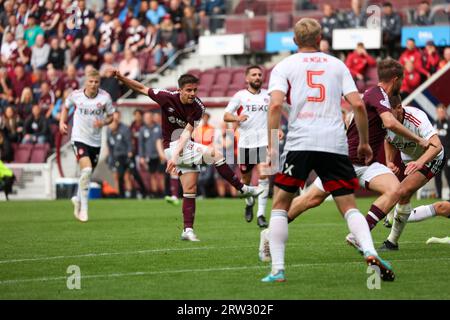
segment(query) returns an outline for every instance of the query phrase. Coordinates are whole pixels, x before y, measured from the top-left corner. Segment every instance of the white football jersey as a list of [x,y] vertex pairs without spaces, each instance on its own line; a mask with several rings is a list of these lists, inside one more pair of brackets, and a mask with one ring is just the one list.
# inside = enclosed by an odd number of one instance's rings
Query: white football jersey
[[[403,124],[406,128],[425,140],[429,140],[433,135],[437,135],[437,131],[430,122],[426,114],[421,110],[417,108],[408,106],[403,108],[405,109]],[[397,134],[390,130],[387,130],[387,141],[396,148],[401,151],[401,158],[406,163],[410,161],[417,160],[426,151],[416,143],[409,140]],[[436,157],[437,161],[443,159],[444,155],[444,150],[442,149],[440,153]]]
[[267,114],[270,98],[266,89],[261,89],[258,94],[254,94],[246,89],[245,90],[241,90],[234,95],[224,111],[232,114],[236,112],[239,115],[243,114],[248,116],[247,120],[239,124],[239,135],[238,148],[254,148],[268,145],[267,132]]
[[95,128],[94,125],[95,120],[104,120],[106,116],[114,113],[114,109],[110,95],[105,90],[99,89],[98,94],[93,98],[89,98],[84,94],[84,89],[83,89],[73,91],[65,101],[65,108],[70,109],[73,105],[75,108],[73,115],[73,124],[71,140],[73,141],[81,142],[89,146],[97,147],[101,147],[101,132],[102,128]]
[[342,95],[358,92],[349,70],[341,60],[321,52],[297,53],[286,58],[276,65],[271,73],[269,85],[269,94],[275,90],[284,92],[291,107],[289,115],[288,131],[284,150],[320,151],[348,155],[348,147],[344,123],[342,118],[341,103]]

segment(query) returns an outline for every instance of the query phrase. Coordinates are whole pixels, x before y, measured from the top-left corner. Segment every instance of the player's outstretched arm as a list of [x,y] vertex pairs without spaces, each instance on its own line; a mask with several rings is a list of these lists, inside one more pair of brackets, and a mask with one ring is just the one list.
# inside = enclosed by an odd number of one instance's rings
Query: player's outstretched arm
[[426,149],[430,146],[430,141],[424,139],[415,134],[402,125],[393,115],[391,112],[384,112],[380,114],[380,116],[382,121],[385,128],[390,130],[399,135],[409,140],[418,143],[422,147]]
[[67,123],[68,109],[67,110],[66,106],[62,106],[61,111],[60,120],[59,125],[60,133],[64,135],[65,134],[67,134],[67,126],[66,121]]
[[438,138],[437,134],[435,134],[428,140],[430,143],[430,147],[423,153],[421,157],[418,159],[414,161],[410,161],[407,165],[405,170],[405,174],[408,175],[413,173],[421,169],[425,166],[425,164],[433,160],[440,153],[442,149],[442,145],[439,138]]
[[149,88],[137,81],[128,78],[122,75],[118,70],[114,70],[113,73],[115,77],[125,85],[132,90],[148,96],[148,92]]
[[384,140],[384,147],[385,153],[386,165],[394,174],[398,174],[399,173],[399,169],[395,164],[394,162],[397,151],[398,150],[386,140]]
[[359,136],[358,157],[364,158],[367,165],[372,159],[373,155],[372,149],[369,144],[368,121],[367,113],[365,105],[358,92],[352,92],[344,96],[350,104],[354,113],[354,117],[355,123],[357,127]]

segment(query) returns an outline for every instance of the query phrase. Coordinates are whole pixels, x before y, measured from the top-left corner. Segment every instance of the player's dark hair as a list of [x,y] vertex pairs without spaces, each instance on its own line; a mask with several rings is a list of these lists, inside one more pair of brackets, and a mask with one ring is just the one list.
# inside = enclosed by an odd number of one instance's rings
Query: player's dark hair
[[379,62],[377,67],[378,71],[378,77],[381,82],[388,82],[394,78],[396,77],[400,78],[403,77],[404,69],[402,65],[397,61],[390,58],[388,58]]
[[184,74],[180,76],[178,80],[178,85],[180,89],[184,87],[187,84],[196,84],[200,81],[199,80],[198,78],[191,74]]
[[388,7],[392,8],[392,4],[389,2],[384,2],[382,5],[382,7]]
[[245,70],[245,75],[248,75],[251,69],[260,69],[258,70],[262,71],[262,68],[258,65],[252,65],[248,67]]
[[393,108],[401,104],[402,102],[401,96],[399,95],[394,95],[390,97],[389,100],[391,107]]

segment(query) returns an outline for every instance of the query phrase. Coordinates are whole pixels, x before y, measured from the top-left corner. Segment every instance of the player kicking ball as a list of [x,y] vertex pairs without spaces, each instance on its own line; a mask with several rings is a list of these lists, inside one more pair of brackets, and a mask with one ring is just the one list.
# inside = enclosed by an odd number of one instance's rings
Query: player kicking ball
[[388,237],[384,242],[380,250],[399,250],[398,241],[408,221],[412,211],[410,201],[413,194],[437,174],[443,167],[445,163],[444,149],[435,130],[424,112],[414,107],[402,107],[400,96],[393,96],[390,100],[393,115],[406,127],[410,130],[426,140],[430,141],[430,147],[426,150],[414,143],[388,130],[385,142],[386,162],[387,166],[391,169],[394,174],[398,174],[400,170],[394,163],[394,158],[398,149],[401,153],[401,158],[406,167],[405,172],[405,177],[401,183],[399,189],[400,199],[394,210],[394,217],[391,231]]
[[238,178],[227,164],[223,155],[213,148],[193,142],[192,137],[193,131],[202,118],[205,108],[200,99],[196,96],[198,89],[198,78],[187,73],[178,78],[178,91],[171,91],[149,88],[138,82],[127,78],[117,70],[113,70],[113,75],[131,89],[149,97],[161,106],[163,144],[165,155],[168,160],[166,172],[172,175],[179,174],[183,192],[182,210],[184,222],[184,227],[180,239],[191,241],[199,241],[193,229],[196,208],[195,203],[197,192],[197,182],[201,163],[213,164],[220,175],[241,193],[241,197],[256,197],[264,191],[260,188],[244,185]]
[[61,134],[67,134],[68,130],[66,122],[68,115],[68,111],[71,107],[75,107],[73,122],[71,141],[80,169],[80,178],[79,178],[77,195],[72,198],[72,202],[74,206],[74,215],[76,219],[82,222],[88,222],[88,192],[92,173],[97,164],[101,145],[101,138],[102,128],[108,125],[112,122],[113,118],[114,109],[110,95],[106,91],[99,89],[100,83],[100,76],[98,70],[91,70],[86,75],[85,88],[73,91],[66,99],[65,105],[62,109],[60,121],[59,125]]

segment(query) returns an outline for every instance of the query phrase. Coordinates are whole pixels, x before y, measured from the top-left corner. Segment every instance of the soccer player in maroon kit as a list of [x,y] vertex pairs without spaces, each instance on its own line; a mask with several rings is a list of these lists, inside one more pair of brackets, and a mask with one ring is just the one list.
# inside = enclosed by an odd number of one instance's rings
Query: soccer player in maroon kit
[[168,162],[166,171],[171,174],[178,173],[183,189],[183,204],[182,209],[184,220],[184,229],[181,236],[181,240],[199,241],[193,230],[193,226],[195,214],[195,200],[197,192],[197,182],[199,171],[199,164],[203,162],[214,164],[219,174],[241,193],[242,197],[258,196],[264,189],[244,185],[226,163],[225,159],[221,153],[211,147],[192,142],[192,134],[202,117],[205,107],[196,95],[198,88],[198,80],[195,76],[188,74],[181,75],[178,81],[179,90],[173,92],[161,89],[155,89],[149,88],[138,82],[125,77],[117,70],[113,70],[115,77],[131,89],[149,97],[161,106],[163,145]]

